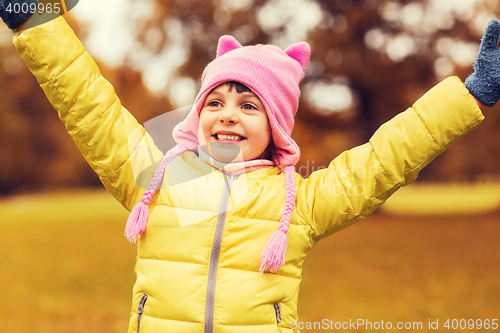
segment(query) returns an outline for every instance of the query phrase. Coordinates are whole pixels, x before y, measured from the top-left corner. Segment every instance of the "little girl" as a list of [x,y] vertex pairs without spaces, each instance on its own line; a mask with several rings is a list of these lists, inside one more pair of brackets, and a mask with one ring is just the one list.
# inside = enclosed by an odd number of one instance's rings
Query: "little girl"
[[[448,78],[430,90],[411,107],[380,127],[368,143],[345,152],[333,160],[328,168],[314,172],[305,180],[293,171],[301,152],[291,136],[300,94],[299,85],[309,61],[310,49],[307,43],[294,44],[284,51],[272,45],[242,46],[231,36],[220,37],[216,58],[204,69],[201,87],[191,112],[172,132],[178,145],[163,156],[144,129],[120,103],[114,92],[63,18],[59,17],[46,23],[18,33],[13,40],[18,52],[38,81],[72,137],[109,192],[131,211],[126,228],[126,237],[138,244],[136,274],[129,332],[299,332],[290,324],[298,321],[297,305],[302,266],[307,253],[315,243],[369,215],[399,188],[414,181],[420,171],[453,142],[477,126],[483,119],[479,104],[490,106],[497,103],[500,85],[489,72],[499,61],[497,47],[500,23],[492,21],[483,40],[474,73],[467,81],[468,90],[457,77]],[[151,180],[145,192],[138,184],[141,176]],[[358,172],[349,172],[349,166],[355,165]],[[26,24],[37,19],[34,15]]]

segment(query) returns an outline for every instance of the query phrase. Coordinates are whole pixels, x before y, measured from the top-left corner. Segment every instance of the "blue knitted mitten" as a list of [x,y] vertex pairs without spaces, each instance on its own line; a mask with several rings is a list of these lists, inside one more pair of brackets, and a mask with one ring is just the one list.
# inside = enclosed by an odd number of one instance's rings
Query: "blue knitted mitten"
[[465,81],[465,85],[472,95],[480,102],[486,106],[490,107],[495,105],[500,98],[500,51],[498,45],[500,34],[500,23],[495,19],[491,19],[488,24],[485,32],[482,38],[478,55],[473,66],[474,72]]
[[[32,14],[30,10],[30,4],[34,3],[34,4],[38,5],[38,1],[34,0],[0,0],[0,16],[4,23],[11,29],[15,29],[27,20]],[[24,7],[22,5],[27,3]]]

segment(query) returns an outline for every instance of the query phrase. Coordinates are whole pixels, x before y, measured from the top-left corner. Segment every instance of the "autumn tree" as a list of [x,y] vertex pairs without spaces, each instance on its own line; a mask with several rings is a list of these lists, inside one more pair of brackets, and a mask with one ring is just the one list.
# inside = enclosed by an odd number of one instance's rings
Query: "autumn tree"
[[[225,34],[232,34],[243,44],[272,43],[284,48],[293,43],[305,40],[312,45],[312,58],[302,84],[302,96],[293,136],[301,148],[302,156],[296,169],[304,176],[318,168],[327,166],[330,160],[344,150],[365,142],[380,125],[408,107],[426,91],[447,75],[458,75],[462,80],[470,73],[484,27],[498,7],[498,0],[453,1],[441,0],[389,1],[385,0],[157,0],[127,0],[128,16],[135,44],[127,52],[124,63],[117,66],[103,63],[96,59],[104,75],[113,85],[123,103],[143,124],[171,110],[191,104],[199,87],[201,74],[206,64],[214,58],[218,38]],[[2,104],[0,112],[0,193],[49,187],[98,186],[99,181],[68,136],[35,80],[19,59],[10,43],[11,33],[3,29],[0,33],[0,75]],[[500,163],[498,126],[500,118],[496,107],[486,112],[488,120],[477,130],[458,142],[422,172],[420,179],[438,181],[476,180],[480,178],[497,178]],[[68,14],[67,19],[85,43],[87,30]]]

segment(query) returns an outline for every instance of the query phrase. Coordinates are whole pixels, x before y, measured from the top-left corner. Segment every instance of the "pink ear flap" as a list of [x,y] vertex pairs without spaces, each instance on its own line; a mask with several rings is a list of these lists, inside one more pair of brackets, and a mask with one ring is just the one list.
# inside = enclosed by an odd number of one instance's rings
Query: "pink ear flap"
[[304,70],[305,70],[308,64],[310,59],[311,51],[310,45],[306,42],[302,42],[291,45],[285,51],[290,57],[298,61],[301,65],[303,69]]
[[224,35],[219,38],[217,50],[217,57],[218,57],[232,50],[239,48],[243,47],[242,46],[235,38],[229,35]]

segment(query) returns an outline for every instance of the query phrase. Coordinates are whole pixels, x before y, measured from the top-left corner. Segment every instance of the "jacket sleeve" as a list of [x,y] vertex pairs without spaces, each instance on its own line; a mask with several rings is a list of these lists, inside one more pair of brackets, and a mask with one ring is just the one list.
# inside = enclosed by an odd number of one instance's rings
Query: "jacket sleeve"
[[311,225],[314,242],[344,228],[369,215],[399,188],[413,182],[421,170],[455,141],[476,127],[484,118],[476,103],[459,78],[453,77],[445,80],[430,90],[411,107],[381,126],[367,143],[343,153],[333,160],[327,168],[312,173],[308,179],[298,180],[297,191],[297,214]]
[[24,31],[14,36],[13,41],[17,51],[37,80],[85,158],[110,193],[119,200],[124,207],[130,210],[141,197],[148,180],[152,177],[155,167],[162,160],[162,154],[156,147],[151,138],[137,121],[121,104],[111,84],[103,78],[97,66],[63,18],[59,17],[51,21]]

